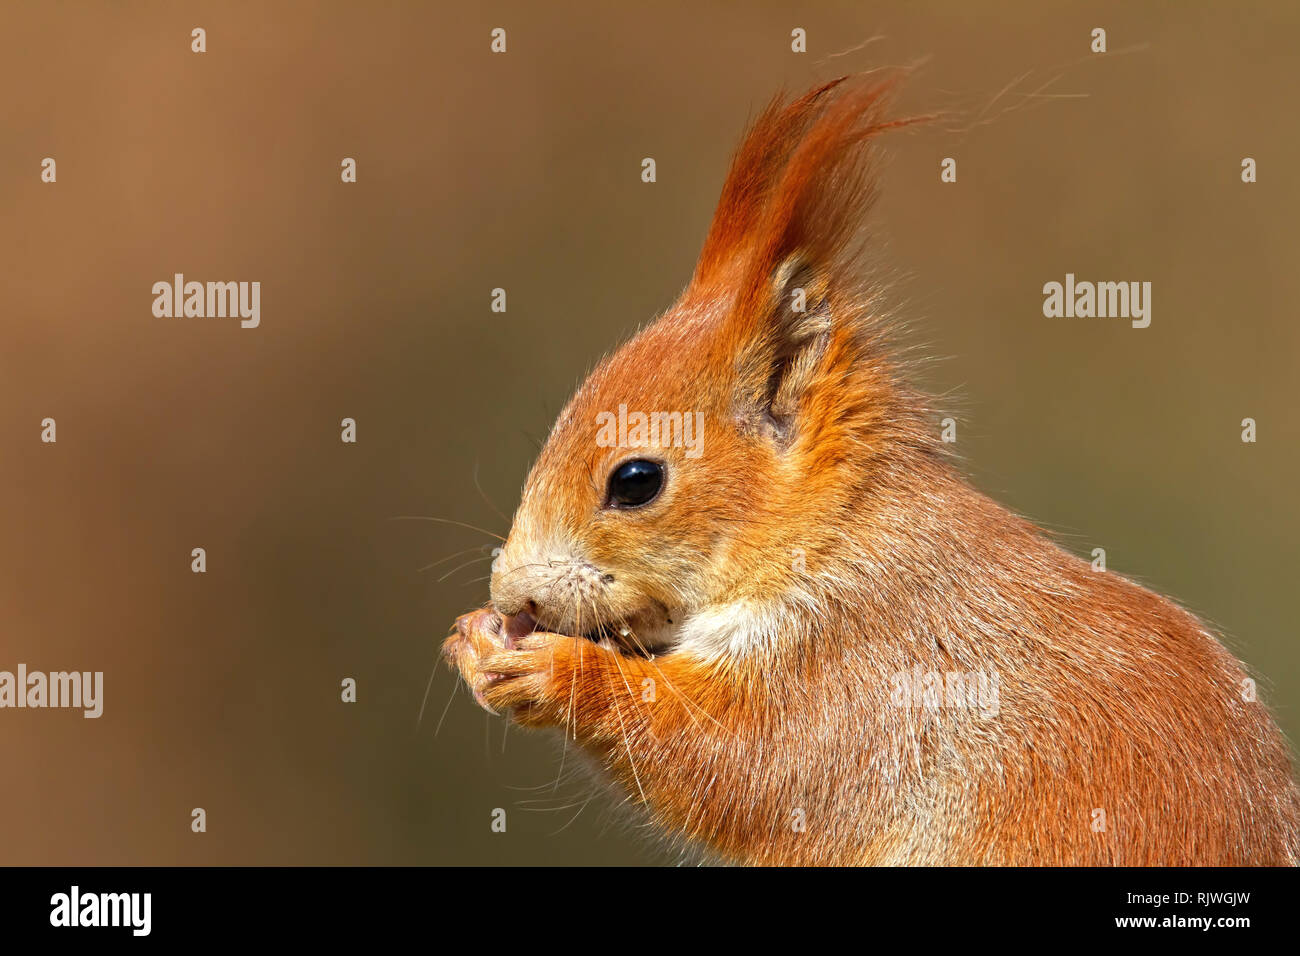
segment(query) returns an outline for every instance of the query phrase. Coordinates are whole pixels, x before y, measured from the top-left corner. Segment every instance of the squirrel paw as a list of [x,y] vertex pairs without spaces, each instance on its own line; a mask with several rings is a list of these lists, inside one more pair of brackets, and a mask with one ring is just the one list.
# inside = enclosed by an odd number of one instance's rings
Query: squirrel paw
[[555,701],[556,676],[575,642],[582,639],[559,634],[539,632],[516,638],[509,635],[500,614],[488,608],[460,616],[456,622],[456,631],[443,643],[443,655],[460,673],[480,706],[497,716],[509,710],[520,724],[550,723],[547,712]]

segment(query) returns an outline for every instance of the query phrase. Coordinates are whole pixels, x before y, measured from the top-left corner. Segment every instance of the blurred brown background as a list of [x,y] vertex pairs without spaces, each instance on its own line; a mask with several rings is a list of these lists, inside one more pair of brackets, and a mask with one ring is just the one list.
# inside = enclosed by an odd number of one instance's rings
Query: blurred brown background
[[[566,396],[597,357],[671,302],[690,275],[732,148],[746,121],[774,92],[872,66],[929,60],[908,84],[902,111],[956,110],[955,120],[892,136],[877,229],[903,314],[935,357],[926,384],[952,396],[961,450],[978,485],[1083,553],[1105,546],[1111,566],[1177,598],[1223,629],[1231,646],[1272,685],[1266,692],[1290,737],[1300,734],[1300,677],[1292,612],[1297,566],[1297,214],[1294,43],[1300,12],[1294,3],[702,4],[494,4],[488,13],[450,4],[6,3],[0,17],[0,291],[0,668],[104,670],[105,715],[96,722],[69,711],[0,710],[0,863],[621,863],[665,860],[580,780],[556,783],[558,742],[502,727],[457,690],[439,666],[421,724],[416,721],[439,643],[454,616],[486,601],[486,562],[487,534],[395,515],[443,516],[503,533],[535,447]],[[1043,318],[1041,285],[1070,271],[1082,278],[1153,281],[1153,324]],[[151,285],[172,277],[262,282],[262,327],[244,331],[234,319],[154,319]],[[1106,27],[1111,55],[1091,56],[1089,31]],[[359,421],[358,445],[338,441],[343,416]],[[1259,183],[1240,183],[1241,157],[1259,160]],[[943,156],[958,158],[958,184],[939,183]],[[657,158],[658,184],[639,182],[641,157]],[[489,53],[489,30],[507,28],[508,53]],[[38,442],[43,417],[58,419],[58,444]],[[339,682],[357,678],[359,703],[340,703]],[[208,833],[190,833],[190,808],[207,809]],[[1258,445],[1238,440],[1245,416],[1259,421]],[[191,548],[207,548],[208,573],[190,573]],[[807,29],[809,53],[790,53],[792,28]],[[344,156],[358,159],[357,184],[339,182]],[[508,810],[508,833],[489,832],[492,808]],[[508,289],[508,313],[488,311],[495,286]],[[43,157],[57,159],[58,184],[39,181]],[[189,52],[194,26],[207,29],[207,53]]]

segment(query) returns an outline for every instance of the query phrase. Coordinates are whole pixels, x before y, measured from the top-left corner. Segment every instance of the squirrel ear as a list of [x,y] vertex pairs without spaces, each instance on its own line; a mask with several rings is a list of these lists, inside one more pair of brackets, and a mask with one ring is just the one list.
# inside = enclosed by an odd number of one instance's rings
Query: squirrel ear
[[774,309],[767,322],[770,333],[751,357],[764,375],[760,380],[754,375],[750,381],[761,381],[761,390],[750,396],[752,405],[760,412],[761,428],[780,444],[788,444],[795,433],[800,400],[813,384],[830,339],[832,319],[826,284],[797,254],[781,263],[772,278]]
[[884,114],[903,71],[889,69],[836,80],[789,104],[772,103],[755,124],[734,161],[688,295],[729,302],[718,345],[738,364],[740,403],[747,414],[757,411],[761,427],[782,443],[790,443],[796,431],[801,398],[814,385],[837,323],[854,322],[860,245],[856,239],[875,191],[869,142],[876,133],[919,120],[888,120]]

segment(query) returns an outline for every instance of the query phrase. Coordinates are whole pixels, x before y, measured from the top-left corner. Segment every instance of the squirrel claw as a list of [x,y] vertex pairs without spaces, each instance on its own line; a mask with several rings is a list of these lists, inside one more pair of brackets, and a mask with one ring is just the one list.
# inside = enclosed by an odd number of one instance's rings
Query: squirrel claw
[[487,701],[482,692],[478,689],[473,689],[472,694],[476,703],[483,709],[494,716],[502,717],[502,714],[493,708]]

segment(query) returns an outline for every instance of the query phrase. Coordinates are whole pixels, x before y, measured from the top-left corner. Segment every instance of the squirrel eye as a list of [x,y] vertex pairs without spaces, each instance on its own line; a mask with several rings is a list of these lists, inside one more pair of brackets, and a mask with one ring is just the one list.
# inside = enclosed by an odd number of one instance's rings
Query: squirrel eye
[[654,461],[637,459],[622,463],[612,472],[609,480],[608,501],[610,506],[624,508],[638,507],[647,504],[657,496],[663,485],[664,479],[664,468]]

